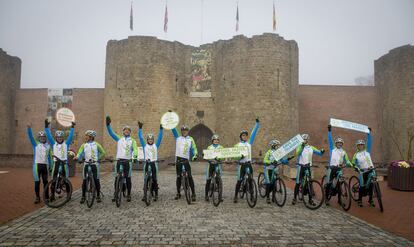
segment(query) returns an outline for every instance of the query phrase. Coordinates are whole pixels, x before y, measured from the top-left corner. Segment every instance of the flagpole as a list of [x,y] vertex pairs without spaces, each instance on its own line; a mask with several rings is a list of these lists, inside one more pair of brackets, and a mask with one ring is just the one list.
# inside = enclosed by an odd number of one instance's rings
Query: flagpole
[[204,0],[201,0],[201,41],[200,43],[202,46],[203,42],[203,35],[204,19]]

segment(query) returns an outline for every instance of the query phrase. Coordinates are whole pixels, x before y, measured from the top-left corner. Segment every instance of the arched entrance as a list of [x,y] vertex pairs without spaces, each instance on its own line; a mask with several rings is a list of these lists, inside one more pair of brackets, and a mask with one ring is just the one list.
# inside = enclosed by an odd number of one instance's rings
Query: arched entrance
[[206,149],[211,143],[211,138],[213,134],[213,133],[208,127],[203,124],[199,124],[195,126],[189,131],[189,135],[194,139],[200,156],[202,154],[202,150]]

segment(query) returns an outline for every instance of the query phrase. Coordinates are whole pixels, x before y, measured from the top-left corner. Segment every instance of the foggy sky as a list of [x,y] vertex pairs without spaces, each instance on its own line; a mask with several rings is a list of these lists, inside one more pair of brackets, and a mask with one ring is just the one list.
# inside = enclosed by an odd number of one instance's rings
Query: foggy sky
[[[104,87],[106,42],[111,39],[124,39],[131,35],[146,35],[197,46],[203,43],[210,43],[220,39],[229,39],[236,35],[235,28],[236,0],[168,0],[169,22],[167,35],[163,31],[164,11],[166,0],[134,0],[134,31],[129,31],[130,0],[0,0],[0,47],[11,55],[20,57],[22,61],[22,87],[31,88],[39,88]],[[275,0],[277,20],[277,33],[287,39],[295,39],[299,47],[299,83],[304,84],[340,84],[353,85],[356,77],[373,75],[373,61],[397,46],[414,43],[414,0]],[[266,32],[272,32],[272,0],[239,0],[240,29],[238,33],[249,37]]]

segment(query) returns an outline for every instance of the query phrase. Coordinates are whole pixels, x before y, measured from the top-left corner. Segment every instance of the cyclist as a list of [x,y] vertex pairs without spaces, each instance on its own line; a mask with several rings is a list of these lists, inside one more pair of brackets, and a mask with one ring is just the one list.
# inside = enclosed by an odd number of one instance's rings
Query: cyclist
[[[153,189],[155,196],[153,200],[156,201],[158,200],[158,184],[157,180],[158,176],[158,150],[160,146],[163,136],[163,128],[160,124],[160,128],[156,143],[154,145],[154,134],[150,133],[146,134],[146,142],[144,141],[143,134],[142,130],[143,124],[142,122],[138,122],[139,129],[138,134],[139,139],[142,147],[143,147],[144,157],[145,163],[143,171],[144,177],[150,165],[151,169],[153,182]],[[142,201],[146,201],[145,193]]]
[[[43,189],[45,189],[48,182],[48,172],[51,167],[52,163],[52,152],[50,144],[46,141],[46,135],[44,131],[39,131],[37,135],[37,141],[33,136],[31,124],[27,124],[27,134],[32,145],[33,150],[34,154],[33,167],[33,174],[35,186],[35,194],[36,198],[34,202],[37,205],[40,201],[40,178],[42,179],[43,185]],[[48,199],[48,192],[46,189],[46,199]]]
[[[55,140],[53,137],[49,127],[50,123],[46,118],[45,123],[45,130],[46,136],[48,140],[52,147],[53,152],[53,156],[56,157],[52,171],[53,179],[57,178],[58,173],[58,169],[60,162],[64,162],[64,169],[63,173],[67,179],[69,177],[68,156],[69,147],[73,140],[75,122],[72,123],[68,138],[64,140],[65,133],[59,129],[55,131]],[[50,199],[50,200],[54,200],[54,193]]]
[[251,156],[251,151],[257,132],[260,127],[260,123],[258,118],[256,118],[256,122],[250,138],[248,136],[248,131],[244,130],[241,131],[239,136],[240,140],[241,141],[234,146],[237,147],[247,147],[248,149],[248,154],[246,157],[243,155],[241,156],[239,161],[238,162],[237,182],[236,185],[235,190],[234,203],[237,203],[238,199],[238,193],[240,189],[241,183],[245,175],[246,169],[249,168],[252,175],[253,175],[253,169],[251,163],[252,159]]
[[353,157],[352,162],[354,166],[359,173],[359,191],[358,206],[362,208],[362,196],[368,192],[369,198],[369,202],[370,206],[375,207],[375,204],[372,198],[373,194],[372,182],[368,188],[366,182],[368,182],[371,176],[375,175],[375,171],[370,169],[374,167],[371,157],[371,147],[372,143],[371,136],[371,128],[369,128],[369,133],[367,133],[367,144],[364,139],[357,140],[356,144],[357,150]]
[[193,161],[197,158],[198,153],[196,145],[193,139],[189,134],[189,127],[184,124],[181,128],[181,134],[180,136],[176,128],[172,129],[172,132],[176,141],[176,154],[175,152],[176,160],[176,175],[177,173],[176,183],[177,193],[174,200],[178,200],[181,196],[180,192],[181,186],[181,182],[182,166],[184,165],[186,171],[187,171],[189,179],[189,184],[191,189],[192,195],[192,201],[196,201],[196,196],[195,191],[194,182],[191,171],[190,160]]
[[[131,200],[131,192],[132,184],[131,180],[132,170],[132,165],[131,161],[135,164],[137,159],[138,154],[138,150],[136,141],[131,136],[131,128],[128,126],[124,126],[122,130],[123,132],[122,137],[114,133],[114,132],[111,126],[111,119],[108,115],[106,118],[106,124],[107,130],[109,134],[117,143],[117,151],[116,155],[117,163],[115,167],[115,175],[120,168],[121,164],[124,166],[123,169],[124,176],[126,177],[127,193],[127,201],[130,202]],[[115,202],[115,192],[112,201]],[[114,182],[114,188],[116,185]]]
[[[94,163],[91,167],[94,178],[97,194],[97,202],[99,203],[101,202],[100,191],[100,161],[104,157],[106,152],[103,148],[99,143],[95,141],[96,132],[92,130],[87,130],[85,133],[85,143],[83,143],[79,149],[77,154],[74,160],[81,160],[83,157],[85,161]],[[85,202],[86,188],[87,187],[86,180],[86,175],[87,171],[84,164],[82,175],[83,173],[82,194],[80,203],[82,204]]]
[[[349,159],[347,153],[343,148],[344,140],[340,137],[335,137],[335,147],[333,141],[331,129],[331,125],[328,125],[328,139],[330,150],[330,160],[328,168],[326,172],[327,183],[326,184],[325,193],[326,197],[325,204],[329,207],[329,202],[328,197],[332,184],[333,179],[337,177],[337,173],[341,168],[340,166],[344,164],[352,167],[352,164]],[[338,195],[338,204],[340,199]]]
[[279,160],[275,160],[274,156],[273,156],[276,151],[280,146],[280,142],[278,140],[274,139],[269,142],[270,149],[266,152],[263,163],[264,163],[264,177],[266,189],[266,202],[270,204],[270,192],[273,188],[270,180],[272,177],[273,170],[277,175],[279,169],[277,165],[282,164],[288,164],[289,160],[290,160],[294,158],[294,156],[290,156],[287,158],[283,158]]
[[[215,158],[211,160],[208,160],[208,165],[206,169],[206,176],[205,195],[205,201],[209,201],[209,197],[208,194],[211,182],[211,178],[216,168],[217,165],[220,173],[221,174],[222,169],[221,165],[222,159]],[[212,144],[206,148],[209,150],[220,149],[224,147],[220,144],[220,139],[218,135],[214,134],[211,139],[212,140]]]

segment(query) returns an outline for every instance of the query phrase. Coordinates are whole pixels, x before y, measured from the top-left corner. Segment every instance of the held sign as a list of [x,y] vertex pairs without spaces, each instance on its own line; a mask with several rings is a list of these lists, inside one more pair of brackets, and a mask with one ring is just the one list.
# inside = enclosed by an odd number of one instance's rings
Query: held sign
[[295,149],[300,145],[302,144],[304,140],[302,138],[300,134],[298,134],[285,143],[273,153],[273,156],[276,161],[279,161],[289,153]]
[[161,124],[163,127],[164,128],[168,130],[174,129],[178,124],[179,122],[179,116],[174,112],[166,112],[161,118]]
[[338,119],[331,118],[330,121],[330,125],[334,127],[336,127],[348,129],[357,131],[365,133],[369,133],[369,131],[368,126],[360,124],[347,121]]
[[73,112],[68,108],[61,108],[57,110],[56,115],[56,119],[59,124],[65,127],[70,127],[75,120],[75,116]]
[[217,158],[221,159],[228,158],[232,158],[241,157],[241,155],[248,156],[248,148],[246,147],[232,147],[234,148],[229,148],[211,149],[203,150],[204,158],[204,159],[209,160]]

